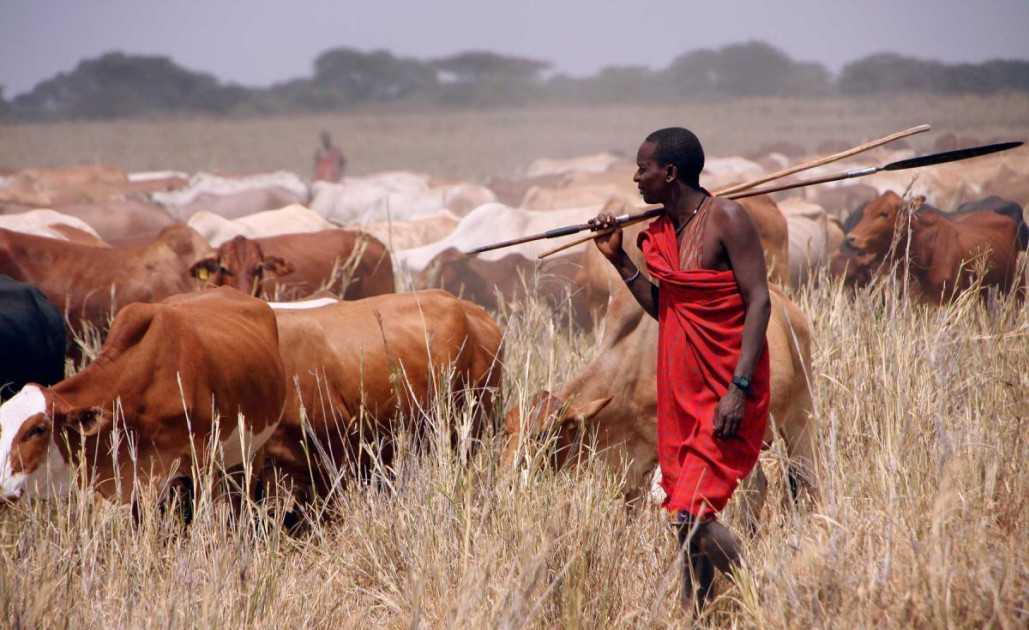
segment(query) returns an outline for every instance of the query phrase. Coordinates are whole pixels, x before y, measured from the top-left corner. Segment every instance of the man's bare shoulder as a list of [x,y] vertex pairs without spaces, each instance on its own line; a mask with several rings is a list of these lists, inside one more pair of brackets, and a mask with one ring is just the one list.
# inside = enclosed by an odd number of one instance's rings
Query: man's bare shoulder
[[754,229],[753,219],[742,205],[733,200],[716,196],[712,199],[711,212],[711,221],[720,231],[730,234],[736,233],[740,230]]

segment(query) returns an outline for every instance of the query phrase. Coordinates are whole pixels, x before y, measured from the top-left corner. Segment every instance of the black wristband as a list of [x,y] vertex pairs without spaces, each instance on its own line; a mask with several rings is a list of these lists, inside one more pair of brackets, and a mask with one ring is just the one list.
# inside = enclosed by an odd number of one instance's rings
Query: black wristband
[[739,375],[734,375],[732,379],[731,383],[743,391],[748,395],[753,395],[753,390],[750,379],[746,377]]

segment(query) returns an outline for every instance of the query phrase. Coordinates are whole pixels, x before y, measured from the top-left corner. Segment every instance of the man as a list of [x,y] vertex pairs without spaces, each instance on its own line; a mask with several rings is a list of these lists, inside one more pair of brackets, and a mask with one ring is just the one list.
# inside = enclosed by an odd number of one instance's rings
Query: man
[[322,145],[316,152],[314,158],[314,181],[325,181],[336,183],[341,180],[346,159],[339,147],[333,144],[331,137],[327,131],[322,131],[321,136]]
[[[711,590],[715,567],[726,573],[741,562],[740,546],[730,531],[715,519],[740,481],[755,466],[762,444],[769,404],[769,364],[765,337],[771,309],[763,253],[754,222],[742,206],[728,199],[714,198],[698,184],[705,158],[698,138],[686,128],[668,128],[652,132],[639,147],[634,179],[646,203],[663,205],[666,212],[638,237],[650,275],[660,281],[658,287],[641,274],[623,249],[620,228],[596,239],[597,248],[613,264],[639,304],[659,322],[658,361],[658,447],[666,507],[672,514],[684,556],[680,596],[682,607],[701,609]],[[589,223],[597,229],[617,226],[614,216],[603,212]]]

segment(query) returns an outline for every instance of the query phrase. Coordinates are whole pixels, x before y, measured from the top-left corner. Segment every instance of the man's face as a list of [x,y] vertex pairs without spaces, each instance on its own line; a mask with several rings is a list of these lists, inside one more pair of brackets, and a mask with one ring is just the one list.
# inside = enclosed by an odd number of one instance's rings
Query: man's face
[[644,142],[639,148],[637,156],[637,170],[633,178],[645,202],[651,204],[658,204],[663,202],[673,178],[673,168],[668,165],[661,166],[654,158],[655,142]]

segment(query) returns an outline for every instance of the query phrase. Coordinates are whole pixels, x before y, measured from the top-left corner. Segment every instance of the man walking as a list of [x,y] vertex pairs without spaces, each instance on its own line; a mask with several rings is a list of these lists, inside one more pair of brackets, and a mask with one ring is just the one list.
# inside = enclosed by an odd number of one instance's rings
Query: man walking
[[[712,588],[715,567],[726,573],[739,564],[741,553],[738,541],[716,518],[740,482],[754,467],[762,445],[769,405],[769,366],[765,335],[770,313],[770,303],[763,252],[754,222],[741,205],[727,199],[714,198],[698,184],[705,157],[699,140],[686,128],[667,128],[651,133],[639,148],[634,179],[646,203],[661,204],[666,211],[638,239],[650,276],[659,281],[659,287],[645,278],[623,250],[621,229],[596,239],[597,248],[613,264],[639,304],[659,322],[658,361],[658,447],[666,509],[670,510],[684,556],[680,599],[683,607],[701,609]],[[598,229],[616,226],[614,216],[604,212],[589,223]]]

